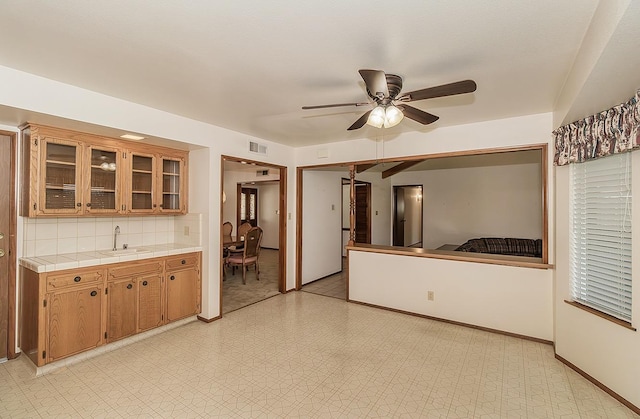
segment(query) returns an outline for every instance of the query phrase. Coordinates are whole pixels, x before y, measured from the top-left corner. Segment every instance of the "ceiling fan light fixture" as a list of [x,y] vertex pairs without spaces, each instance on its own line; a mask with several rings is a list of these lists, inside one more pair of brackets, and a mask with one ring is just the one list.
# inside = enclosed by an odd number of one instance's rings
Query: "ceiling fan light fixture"
[[393,127],[399,124],[403,120],[404,116],[403,112],[395,106],[391,105],[388,105],[385,111],[384,127],[389,128]]
[[367,124],[374,127],[381,128],[385,122],[386,115],[384,107],[378,106],[372,110],[367,121]]

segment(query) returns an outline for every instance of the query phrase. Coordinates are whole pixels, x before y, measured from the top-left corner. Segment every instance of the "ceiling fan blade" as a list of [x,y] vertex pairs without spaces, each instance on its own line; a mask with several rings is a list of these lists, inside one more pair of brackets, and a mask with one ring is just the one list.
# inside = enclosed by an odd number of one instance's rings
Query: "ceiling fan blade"
[[359,106],[368,105],[369,103],[370,102],[365,102],[363,103],[346,103],[334,104],[322,105],[306,106],[302,106],[303,111],[304,110],[317,109],[326,108],[336,107],[351,106]]
[[475,91],[477,87],[476,83],[472,80],[466,80],[462,81],[446,84],[405,93],[400,96],[398,100],[405,102],[420,100],[467,93]]
[[372,110],[368,111],[364,114],[355,122],[346,130],[353,130],[358,129],[364,126],[366,123],[371,112],[371,111]]
[[365,82],[369,94],[374,97],[379,97],[380,94],[382,94],[384,99],[389,96],[388,87],[385,72],[378,70],[374,70],[362,69],[358,71]]
[[424,125],[430,124],[436,122],[439,118],[438,116],[431,114],[411,106],[402,104],[404,105],[396,105],[403,112],[404,116],[411,119]]

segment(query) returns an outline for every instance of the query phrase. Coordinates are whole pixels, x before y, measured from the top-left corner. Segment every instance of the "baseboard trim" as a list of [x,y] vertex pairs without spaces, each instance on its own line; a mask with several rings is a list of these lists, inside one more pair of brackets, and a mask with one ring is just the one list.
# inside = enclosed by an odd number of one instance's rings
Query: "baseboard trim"
[[582,376],[596,386],[624,405],[635,413],[640,415],[640,408],[635,405],[624,398],[584,371],[561,356],[555,353],[555,358]]
[[198,320],[203,322],[205,323],[209,323],[213,322],[222,318],[222,316],[221,315],[211,318],[205,318],[198,315],[197,318]]
[[527,340],[544,344],[553,345],[552,341],[525,335],[485,327],[462,322],[426,315],[388,307],[352,300],[347,300],[348,302],[385,310],[422,318],[456,325],[489,332]]

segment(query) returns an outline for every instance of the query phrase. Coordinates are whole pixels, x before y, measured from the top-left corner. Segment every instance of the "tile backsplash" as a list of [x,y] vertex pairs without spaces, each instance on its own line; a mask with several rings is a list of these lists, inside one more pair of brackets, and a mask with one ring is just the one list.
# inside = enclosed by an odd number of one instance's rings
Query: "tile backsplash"
[[23,218],[23,257],[30,257],[100,250],[108,250],[113,248],[114,231],[117,225],[121,228],[117,238],[117,247],[122,248],[123,244],[134,247],[172,243],[189,244],[196,246],[201,246],[201,214],[188,214],[183,216],[112,217],[70,218]]

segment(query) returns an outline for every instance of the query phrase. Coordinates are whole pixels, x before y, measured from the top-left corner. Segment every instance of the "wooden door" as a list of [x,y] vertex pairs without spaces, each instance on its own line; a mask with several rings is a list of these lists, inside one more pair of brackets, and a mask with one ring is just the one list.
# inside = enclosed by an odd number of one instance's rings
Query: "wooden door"
[[39,204],[37,209],[38,213],[55,215],[70,214],[78,215],[83,213],[83,191],[81,174],[82,154],[82,147],[79,142],[48,137],[41,141],[40,180],[39,178],[40,189]]
[[161,325],[163,323],[162,290],[162,276],[159,274],[144,276],[137,279],[138,301],[138,332],[144,331]]
[[370,213],[371,215],[370,205],[371,183],[360,183],[355,185],[355,203],[356,207],[355,228],[355,243],[362,243],[371,244],[371,230]]
[[111,281],[108,284],[107,299],[107,339],[109,342],[123,338],[132,335],[136,333],[136,312],[137,292],[136,281],[132,279],[128,278],[123,280]]
[[257,227],[258,201],[258,191],[254,188],[248,188],[242,187],[239,183],[238,188],[238,202],[237,206],[238,212],[238,226],[246,222],[252,225],[250,226]]
[[78,289],[72,288],[50,294],[47,299],[49,332],[46,358],[51,361],[89,349],[96,347],[102,342],[101,320],[102,308],[102,296],[103,290],[102,285]]
[[11,280],[10,263],[11,257],[10,252],[13,228],[12,223],[12,193],[13,189],[12,156],[11,137],[0,135],[0,176],[3,180],[0,184],[0,359],[7,358],[9,353],[9,326],[10,310],[9,306],[10,296],[10,284]]
[[198,272],[195,268],[179,271],[167,273],[168,278],[166,290],[167,294],[167,323],[176,320],[198,313],[198,288],[199,284],[198,277]]

